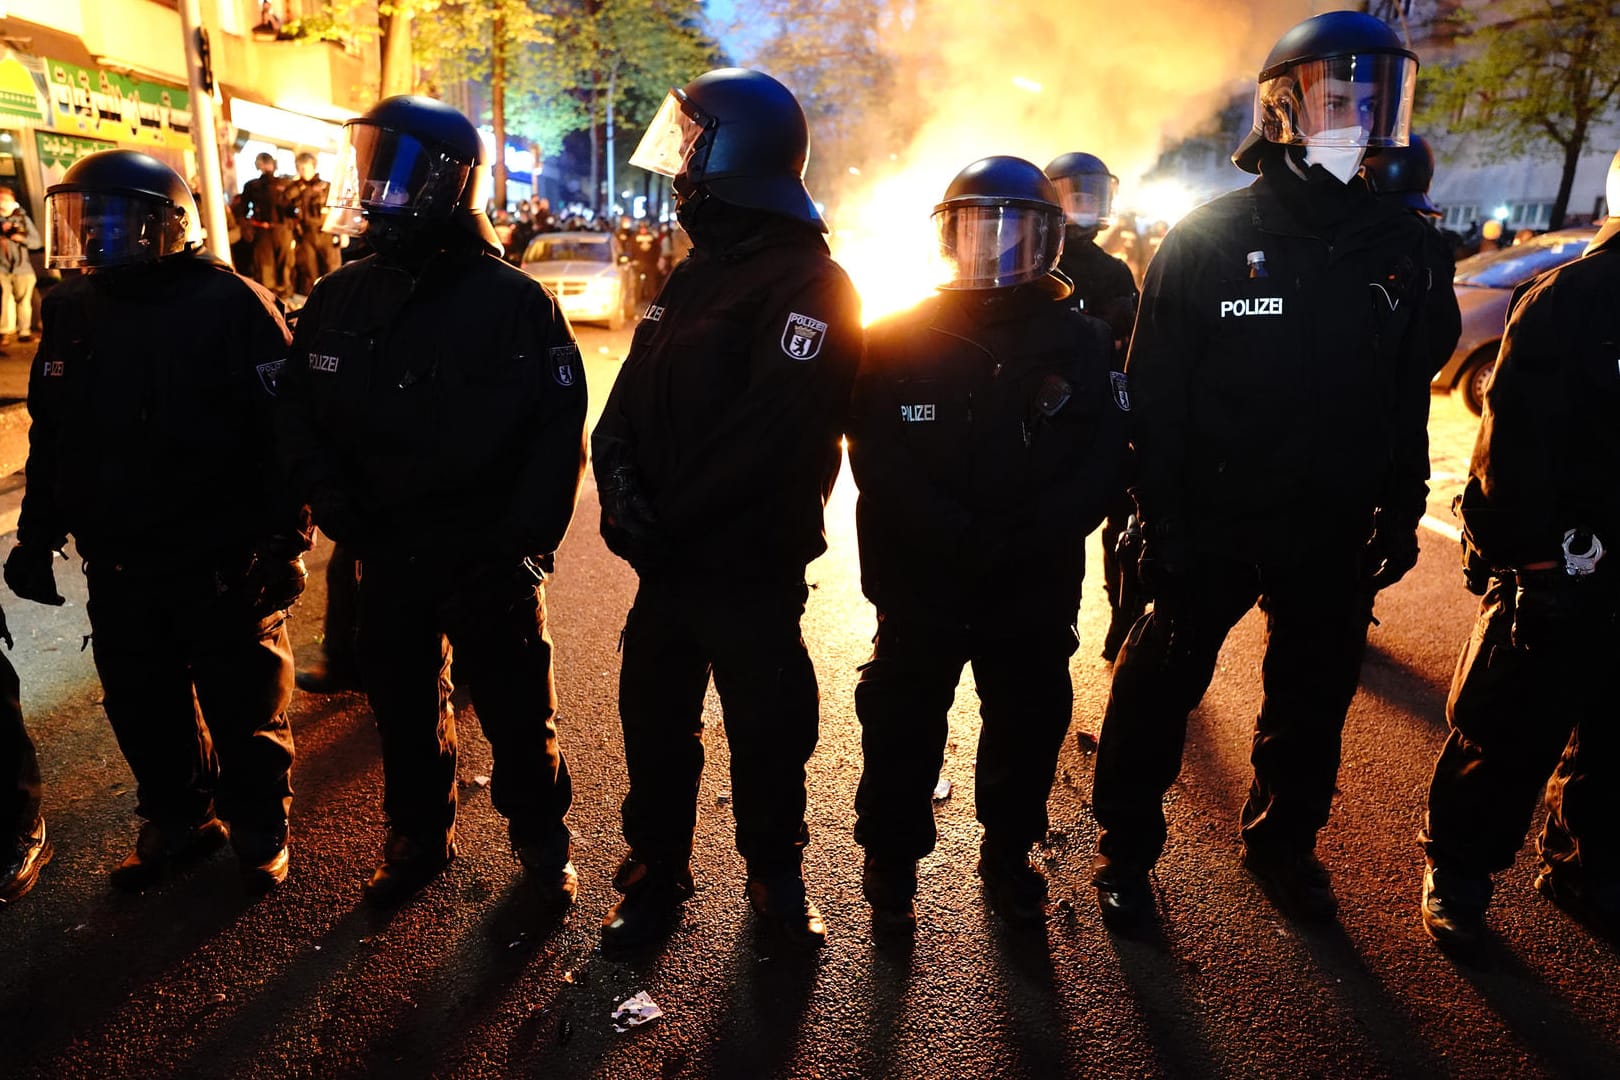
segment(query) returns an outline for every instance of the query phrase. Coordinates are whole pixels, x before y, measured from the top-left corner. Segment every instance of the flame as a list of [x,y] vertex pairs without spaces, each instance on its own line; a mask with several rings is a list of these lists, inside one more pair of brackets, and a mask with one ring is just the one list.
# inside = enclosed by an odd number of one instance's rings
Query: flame
[[834,257],[850,276],[861,298],[863,326],[915,305],[949,277],[949,269],[939,257],[935,232],[929,213],[934,202],[922,193],[942,187],[923,168],[913,167],[897,171],[871,185],[860,198],[843,208],[830,243]]

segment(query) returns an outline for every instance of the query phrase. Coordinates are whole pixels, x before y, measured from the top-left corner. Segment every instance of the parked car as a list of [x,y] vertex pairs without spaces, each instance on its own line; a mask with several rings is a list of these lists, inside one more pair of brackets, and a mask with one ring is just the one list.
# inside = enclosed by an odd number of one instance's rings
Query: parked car
[[601,323],[611,330],[621,329],[638,311],[633,267],[620,251],[616,237],[608,233],[580,232],[560,232],[537,235],[523,253],[521,269],[540,281],[555,295],[562,310],[571,322]]
[[1453,282],[1462,317],[1462,333],[1454,353],[1432,380],[1431,391],[1440,394],[1459,392],[1467,408],[1477,416],[1483,413],[1484,391],[1494,367],[1504,332],[1509,303],[1514,289],[1524,281],[1579,257],[1596,234],[1596,227],[1576,227],[1545,233],[1510,247],[1485,251],[1458,262]]

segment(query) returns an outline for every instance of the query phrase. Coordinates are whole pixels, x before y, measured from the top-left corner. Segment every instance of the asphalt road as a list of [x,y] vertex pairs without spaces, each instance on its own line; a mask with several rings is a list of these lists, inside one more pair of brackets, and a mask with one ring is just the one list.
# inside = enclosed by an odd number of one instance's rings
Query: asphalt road
[[[132,782],[99,708],[79,574],[63,563],[64,609],[46,609],[7,598],[26,710],[42,753],[56,857],[33,894],[0,915],[0,1077],[545,1077],[1620,1076],[1620,963],[1615,952],[1533,893],[1529,853],[1501,883],[1490,921],[1498,936],[1483,966],[1457,966],[1430,945],[1415,917],[1421,858],[1415,841],[1430,767],[1444,736],[1444,691],[1472,614],[1451,541],[1429,532],[1419,568],[1381,599],[1364,677],[1346,731],[1341,799],[1319,845],[1343,904],[1338,926],[1311,930],[1280,918],[1238,864],[1237,814],[1246,788],[1248,736],[1259,701],[1260,620],[1253,614],[1231,635],[1211,691],[1192,721],[1183,777],[1170,796],[1171,840],[1155,881],[1165,918],[1152,940],[1115,939],[1102,928],[1086,879],[1096,832],[1088,807],[1093,757],[1080,737],[1068,741],[1052,801],[1053,914],[1043,933],[1011,933],[986,913],[972,868],[978,839],[971,802],[976,716],[970,682],[959,689],[945,774],[956,792],[938,807],[941,847],[922,867],[921,930],[909,955],[874,947],[849,828],[860,757],[851,691],[874,624],[857,586],[851,486],[842,482],[829,512],[830,553],[808,569],[813,588],[804,627],[823,689],[823,738],[812,764],[808,884],[831,926],[825,954],[809,962],[757,950],[741,893],[742,864],[732,849],[725,740],[711,739],[698,839],[699,892],[665,951],[629,964],[592,951],[621,849],[616,808],[625,788],[616,712],[617,639],[635,580],[597,539],[595,492],[588,487],[550,590],[566,751],[574,774],[581,902],[561,927],[535,925],[481,778],[490,762],[473,714],[463,710],[461,857],[441,879],[391,918],[359,905],[359,884],[379,856],[381,775],[368,710],[360,695],[298,698],[294,877],[267,899],[244,900],[227,855],[134,898],[109,891],[104,874],[134,838]],[[1076,680],[1075,734],[1097,731],[1109,672],[1096,656],[1106,616],[1100,588],[1087,588]],[[1474,421],[1445,400],[1434,412],[1437,520],[1465,467]],[[601,402],[627,335],[581,332],[592,395]],[[621,1035],[609,1020],[616,1003],[645,990],[665,1016]],[[313,653],[322,603],[319,573],[293,624],[300,654]]]

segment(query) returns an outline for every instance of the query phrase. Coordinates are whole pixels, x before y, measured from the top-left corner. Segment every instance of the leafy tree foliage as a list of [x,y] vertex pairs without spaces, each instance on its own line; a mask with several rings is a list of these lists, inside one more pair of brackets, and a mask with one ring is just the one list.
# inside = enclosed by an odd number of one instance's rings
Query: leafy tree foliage
[[1594,132],[1613,116],[1620,99],[1620,4],[1609,0],[1513,0],[1491,7],[1493,22],[1476,22],[1465,9],[1457,12],[1459,62],[1423,68],[1421,86],[1424,104],[1415,126],[1476,136],[1481,150],[1509,155],[1536,154],[1561,161],[1562,175],[1549,222],[1553,229],[1563,225],[1576,168]]

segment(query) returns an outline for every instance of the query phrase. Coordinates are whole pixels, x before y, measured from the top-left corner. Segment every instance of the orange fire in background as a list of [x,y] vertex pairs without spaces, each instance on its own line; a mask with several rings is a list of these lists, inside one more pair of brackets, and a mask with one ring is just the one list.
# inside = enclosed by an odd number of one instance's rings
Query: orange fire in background
[[815,193],[827,199],[833,256],[848,270],[862,297],[864,322],[870,323],[927,297],[946,274],[929,215],[953,177],[970,162],[994,154],[1014,154],[1040,165],[1067,151],[1082,150],[1099,155],[1121,179],[1115,210],[1138,210],[1147,221],[1173,222],[1193,207],[1196,196],[1171,184],[1142,182],[1169,142],[1194,132],[1255,76],[1274,39],[1288,26],[1314,13],[1318,5],[1298,0],[1142,0],[1132,5],[1090,0],[1055,6],[1047,0],[1007,0],[988,8],[977,0],[937,1],[906,6],[907,15],[889,18],[873,39],[892,70],[883,98],[866,108],[866,122],[855,136],[843,131],[824,143],[814,131],[812,153],[837,153],[837,190]]

